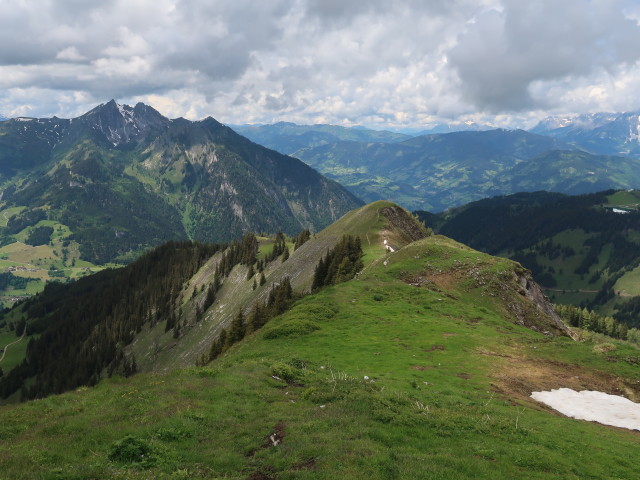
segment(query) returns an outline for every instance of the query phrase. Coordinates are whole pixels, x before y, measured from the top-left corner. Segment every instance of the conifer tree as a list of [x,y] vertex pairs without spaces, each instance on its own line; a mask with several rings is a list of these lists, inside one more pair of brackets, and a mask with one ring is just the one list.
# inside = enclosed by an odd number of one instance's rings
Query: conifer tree
[[203,306],[203,311],[207,311],[215,301],[215,293],[213,285],[209,285],[207,289],[207,293]]
[[242,309],[239,309],[231,324],[229,334],[227,337],[227,343],[229,346],[241,340],[244,338],[246,329]]
[[304,229],[306,230],[301,231],[296,237],[294,241],[294,251],[298,249],[301,246],[307,241],[310,239],[310,232],[308,229]]

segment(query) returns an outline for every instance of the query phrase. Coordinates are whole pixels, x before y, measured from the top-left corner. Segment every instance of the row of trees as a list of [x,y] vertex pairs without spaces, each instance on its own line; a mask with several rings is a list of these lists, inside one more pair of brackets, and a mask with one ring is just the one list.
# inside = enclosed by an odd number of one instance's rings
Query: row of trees
[[331,285],[351,279],[363,268],[363,263],[361,259],[363,255],[360,237],[351,235],[344,235],[335,247],[328,252],[320,261],[315,269],[312,287],[312,291],[318,289],[324,286]]
[[629,328],[627,324],[616,321],[613,317],[600,315],[593,311],[571,305],[556,305],[555,308],[559,316],[567,323],[571,326],[606,335],[616,339],[626,340],[640,345],[640,330],[636,328]]

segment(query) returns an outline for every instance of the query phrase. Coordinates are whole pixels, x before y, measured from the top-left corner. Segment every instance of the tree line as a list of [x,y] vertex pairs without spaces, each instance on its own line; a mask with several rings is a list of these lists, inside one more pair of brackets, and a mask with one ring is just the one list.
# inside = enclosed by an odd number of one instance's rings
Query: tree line
[[49,283],[40,294],[14,307],[26,318],[26,326],[38,326],[39,337],[29,340],[25,359],[0,379],[0,397],[5,398],[22,388],[22,399],[40,398],[52,393],[58,393],[84,385],[92,385],[98,382],[103,372],[129,374],[135,370],[135,360],[124,355],[124,347],[130,343],[145,324],[155,325],[174,313],[183,284],[213,255],[225,246],[185,241],[181,242],[169,242],[155,249],[128,266],[117,270],[108,269],[69,284]]
[[640,330],[637,328],[631,328],[625,323],[616,321],[613,317],[601,315],[586,308],[582,308],[571,305],[555,305],[555,309],[562,320],[572,326],[593,332],[604,334],[610,337],[628,341],[640,345]]

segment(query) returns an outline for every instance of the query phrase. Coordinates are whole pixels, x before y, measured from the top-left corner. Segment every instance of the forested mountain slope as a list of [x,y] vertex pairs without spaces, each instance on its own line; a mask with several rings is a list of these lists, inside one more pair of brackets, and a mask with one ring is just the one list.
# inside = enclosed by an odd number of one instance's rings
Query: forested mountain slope
[[0,123],[0,173],[3,184],[1,200],[7,225],[2,231],[5,244],[26,237],[30,231],[49,221],[67,232],[62,240],[78,243],[81,258],[96,263],[121,259],[168,240],[228,241],[250,231],[294,234],[305,227],[317,231],[361,203],[334,182],[326,179],[296,159],[282,155],[253,143],[211,118],[196,122],[180,119],[170,120],[144,104],[128,107],[110,101],[75,119],[14,119]]

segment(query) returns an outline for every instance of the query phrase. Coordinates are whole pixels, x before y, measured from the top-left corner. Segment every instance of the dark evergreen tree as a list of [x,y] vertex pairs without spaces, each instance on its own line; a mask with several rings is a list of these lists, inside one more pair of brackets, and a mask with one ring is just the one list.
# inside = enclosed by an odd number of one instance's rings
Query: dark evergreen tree
[[251,264],[248,270],[247,275],[247,280],[250,280],[253,276],[254,278],[255,272],[253,264]]
[[212,306],[215,301],[215,290],[213,285],[209,285],[207,289],[207,293],[203,306],[203,311],[206,311],[205,312]]
[[311,238],[310,230],[306,229],[302,231],[295,237],[294,242],[294,251],[298,249],[301,246],[307,241]]
[[228,346],[229,346],[243,339],[246,331],[245,325],[244,316],[241,308],[234,318],[231,324],[230,329],[226,342]]
[[315,290],[326,285],[330,285],[348,280],[352,278],[364,267],[361,259],[363,254],[359,237],[350,235],[345,235],[319,262],[314,272],[314,276],[311,289]]

